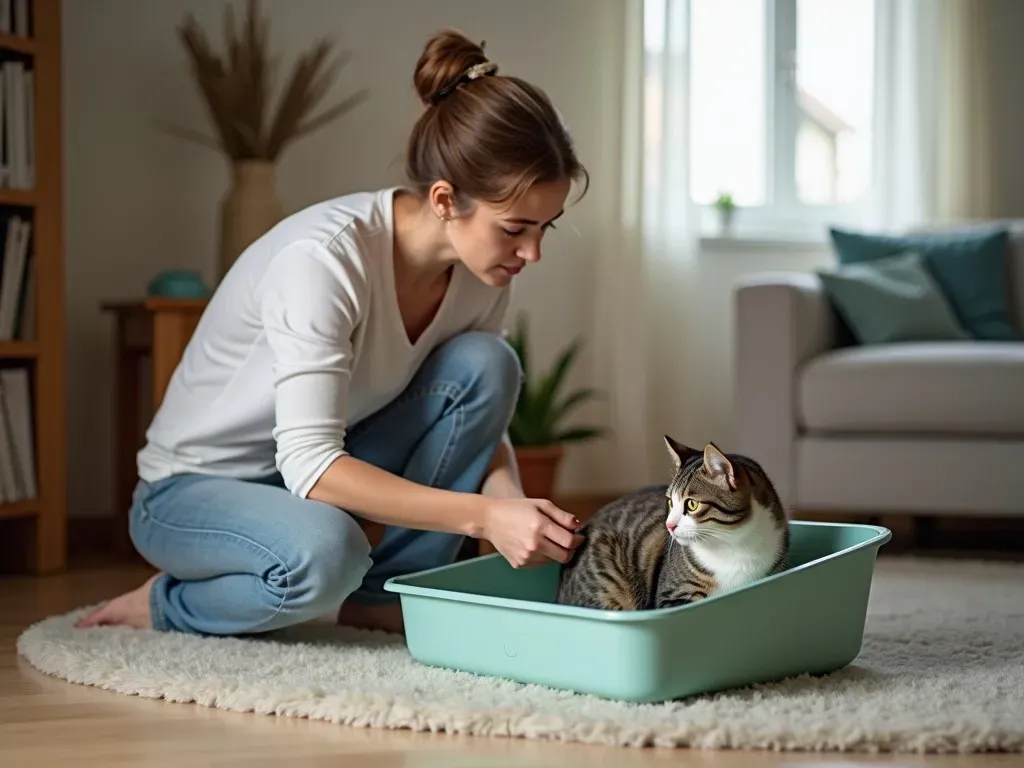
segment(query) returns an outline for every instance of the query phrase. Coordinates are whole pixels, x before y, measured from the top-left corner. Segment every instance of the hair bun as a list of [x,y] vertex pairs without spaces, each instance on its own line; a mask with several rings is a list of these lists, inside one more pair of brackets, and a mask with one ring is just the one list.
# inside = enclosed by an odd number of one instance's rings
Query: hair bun
[[473,42],[456,30],[446,29],[436,33],[429,38],[417,63],[414,75],[414,83],[418,96],[423,104],[429,106],[433,95],[472,66],[488,62],[482,45]]

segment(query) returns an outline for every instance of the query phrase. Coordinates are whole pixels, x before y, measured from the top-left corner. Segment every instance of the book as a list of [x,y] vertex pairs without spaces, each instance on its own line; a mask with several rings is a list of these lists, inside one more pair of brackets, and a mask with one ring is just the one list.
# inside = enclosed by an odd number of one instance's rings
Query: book
[[36,469],[31,396],[28,370],[22,367],[0,369],[0,476],[6,502],[37,498]]

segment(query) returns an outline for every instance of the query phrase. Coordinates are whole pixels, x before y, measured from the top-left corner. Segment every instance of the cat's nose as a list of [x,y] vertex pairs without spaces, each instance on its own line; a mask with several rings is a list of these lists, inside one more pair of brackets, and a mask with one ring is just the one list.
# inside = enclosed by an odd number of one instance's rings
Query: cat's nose
[[678,525],[674,522],[668,521],[670,522],[666,522],[666,526],[669,532],[674,532],[677,526]]

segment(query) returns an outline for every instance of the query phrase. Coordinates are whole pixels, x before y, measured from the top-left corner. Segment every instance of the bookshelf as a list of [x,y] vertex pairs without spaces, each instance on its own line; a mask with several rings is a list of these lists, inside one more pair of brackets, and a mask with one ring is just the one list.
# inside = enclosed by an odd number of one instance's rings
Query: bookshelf
[[26,569],[38,573],[58,571],[66,566],[66,417],[65,322],[61,110],[61,0],[0,0],[0,528],[3,544],[2,571]]

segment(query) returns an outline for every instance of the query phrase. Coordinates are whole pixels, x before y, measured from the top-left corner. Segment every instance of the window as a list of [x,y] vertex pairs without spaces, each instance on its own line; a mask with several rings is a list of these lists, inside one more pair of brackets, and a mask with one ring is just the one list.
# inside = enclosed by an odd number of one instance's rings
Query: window
[[827,223],[861,221],[872,205],[879,157],[877,134],[879,91],[877,80],[878,0],[688,0],[690,195],[694,202],[708,207],[720,193],[729,193],[742,209],[738,222],[749,232],[761,234],[815,234]]

